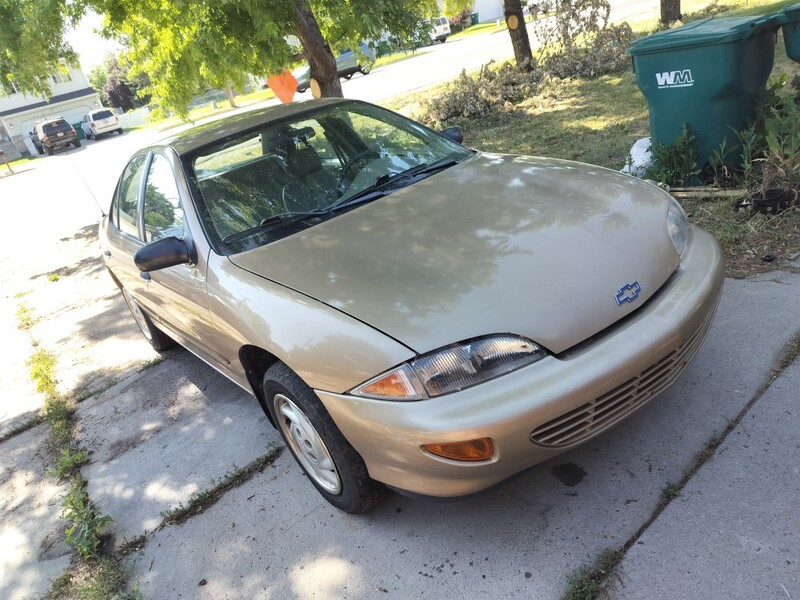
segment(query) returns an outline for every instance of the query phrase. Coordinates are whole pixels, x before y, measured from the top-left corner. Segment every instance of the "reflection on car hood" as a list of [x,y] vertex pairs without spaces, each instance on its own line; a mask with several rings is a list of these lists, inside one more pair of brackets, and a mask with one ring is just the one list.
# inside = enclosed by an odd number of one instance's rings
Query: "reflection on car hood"
[[[420,353],[480,335],[507,332],[523,335],[558,353],[594,335],[643,304],[663,284],[680,262],[666,231],[667,195],[652,185],[602,168],[552,159],[480,154],[462,163],[372,203],[267,246],[229,257],[236,265],[304,293],[360,319]],[[618,305],[615,295],[627,284],[641,288],[638,299]]]

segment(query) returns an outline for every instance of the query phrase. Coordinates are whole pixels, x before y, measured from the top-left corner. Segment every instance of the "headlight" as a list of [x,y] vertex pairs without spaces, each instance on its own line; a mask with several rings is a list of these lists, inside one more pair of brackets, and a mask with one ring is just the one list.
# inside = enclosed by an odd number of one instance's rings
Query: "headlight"
[[682,255],[687,243],[688,235],[688,225],[686,215],[679,202],[672,197],[667,217],[667,230],[674,246],[679,255]]
[[369,381],[352,390],[351,395],[390,400],[419,400],[454,392],[511,372],[541,359],[547,354],[541,347],[525,338],[512,335],[495,335],[448,346],[442,349],[423,355]]

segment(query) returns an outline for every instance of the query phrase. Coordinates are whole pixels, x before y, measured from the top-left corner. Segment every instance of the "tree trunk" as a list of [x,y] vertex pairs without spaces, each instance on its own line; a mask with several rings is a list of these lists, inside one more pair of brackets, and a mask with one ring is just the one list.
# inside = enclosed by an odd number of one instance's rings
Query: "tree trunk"
[[673,22],[681,19],[680,0],[660,0],[661,17],[661,21],[664,25],[668,25]]
[[231,108],[236,108],[234,93],[232,87],[230,83],[227,83],[225,89],[227,99]]
[[530,43],[521,5],[521,0],[504,0],[504,14],[512,44],[516,61],[517,69],[524,71],[529,71],[532,67],[532,55]]
[[[328,44],[323,37],[308,0],[294,0],[294,8],[297,25],[297,35],[304,49],[305,55],[310,67],[311,89],[315,97],[343,97],[343,94],[334,56]],[[316,90],[314,85],[315,81],[317,85]]]

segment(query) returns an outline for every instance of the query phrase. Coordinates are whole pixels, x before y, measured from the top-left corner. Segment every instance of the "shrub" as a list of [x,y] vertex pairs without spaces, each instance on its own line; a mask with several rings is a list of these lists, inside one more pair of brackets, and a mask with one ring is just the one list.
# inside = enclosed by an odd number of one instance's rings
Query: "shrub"
[[525,72],[517,70],[509,63],[503,63],[499,68],[493,68],[491,63],[483,66],[479,74],[471,77],[463,70],[458,79],[446,86],[444,90],[438,97],[424,101],[422,105],[422,114],[418,115],[419,120],[433,127],[440,127],[444,124],[452,121],[486,116],[503,108],[520,102],[534,93],[542,78],[542,72],[534,65],[532,70]]
[[536,22],[534,32],[542,48],[542,68],[548,73],[560,78],[577,77],[593,77],[622,70],[631,64],[627,52],[635,36],[627,23],[609,25],[610,6],[608,0],[574,0],[570,2],[556,2],[554,19],[543,19]]

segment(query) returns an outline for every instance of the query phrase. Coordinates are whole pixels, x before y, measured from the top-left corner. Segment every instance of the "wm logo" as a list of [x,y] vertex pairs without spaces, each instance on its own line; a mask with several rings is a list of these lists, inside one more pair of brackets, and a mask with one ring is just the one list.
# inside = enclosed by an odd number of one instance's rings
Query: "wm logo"
[[685,87],[689,87],[693,86],[694,82],[692,75],[691,70],[687,69],[685,70],[657,73],[656,74],[657,83],[660,90],[662,88]]

